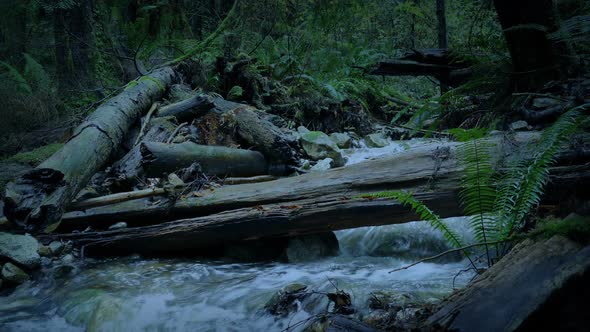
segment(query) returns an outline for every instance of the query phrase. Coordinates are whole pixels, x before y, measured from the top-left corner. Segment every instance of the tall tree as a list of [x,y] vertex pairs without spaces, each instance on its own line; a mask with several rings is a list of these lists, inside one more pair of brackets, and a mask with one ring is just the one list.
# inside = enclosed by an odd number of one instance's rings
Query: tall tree
[[552,0],[493,0],[506,39],[512,60],[514,89],[521,91],[529,91],[537,89],[549,80],[560,78],[567,74],[568,60],[567,48],[555,45],[548,39],[548,34],[557,30],[558,26],[558,17]]

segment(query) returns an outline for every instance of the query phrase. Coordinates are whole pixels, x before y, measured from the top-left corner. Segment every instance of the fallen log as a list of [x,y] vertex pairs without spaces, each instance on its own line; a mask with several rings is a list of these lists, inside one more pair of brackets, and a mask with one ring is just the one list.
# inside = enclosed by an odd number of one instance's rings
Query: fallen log
[[172,136],[176,126],[172,117],[153,118],[146,127],[149,128],[146,133],[141,139],[137,145],[133,146],[129,152],[122,158],[113,164],[109,174],[111,182],[110,189],[114,191],[127,191],[132,189],[144,175],[142,166],[141,143],[152,142],[166,142]]
[[161,117],[172,116],[176,117],[180,121],[189,121],[198,116],[202,115],[211,109],[214,105],[213,98],[207,95],[195,95],[195,96],[185,100],[169,105],[163,107],[158,111],[157,116]]
[[97,171],[104,166],[121,144],[127,131],[150,106],[165,93],[166,88],[176,80],[176,72],[167,66],[137,80],[118,95],[103,104],[80,125],[66,144],[56,153],[37,167],[7,185],[4,201],[6,215],[14,224],[31,232],[48,231],[57,226],[66,207]]
[[177,170],[191,166],[195,162],[199,164],[204,174],[223,176],[227,175],[232,176],[249,176],[262,175],[268,173],[268,165],[263,155],[259,152],[241,149],[236,149],[218,146],[210,146],[200,145],[190,142],[186,142],[178,144],[168,144],[149,142],[145,142],[141,144],[142,165],[147,177],[160,177],[165,173],[171,173]]
[[[454,153],[457,143],[453,142],[435,142],[403,152],[391,158],[376,160],[327,171],[280,179],[270,182],[235,185],[201,191],[196,193],[186,193],[184,198],[177,199],[167,196],[157,196],[149,198],[133,200],[101,207],[72,211],[66,214],[60,230],[65,232],[90,226],[96,229],[107,229],[111,220],[124,221],[131,226],[142,226],[171,220],[204,216],[230,210],[273,204],[293,205],[293,202],[311,199],[318,203],[329,199],[332,195],[340,198],[351,197],[359,194],[379,191],[403,189],[413,191],[420,199],[423,192],[434,195],[428,203],[446,207],[435,211],[444,215],[446,210],[456,213],[458,203],[456,198],[447,202],[437,203],[451,198],[442,192],[455,192],[458,188],[462,173]],[[570,190],[566,185],[590,178],[589,165],[585,164],[581,166],[554,169],[553,179],[564,183],[563,188],[557,188],[556,193]],[[522,154],[523,145],[540,139],[538,133],[520,133],[503,144],[498,144],[498,156],[512,156]],[[503,136],[499,135],[492,139],[504,143]]]

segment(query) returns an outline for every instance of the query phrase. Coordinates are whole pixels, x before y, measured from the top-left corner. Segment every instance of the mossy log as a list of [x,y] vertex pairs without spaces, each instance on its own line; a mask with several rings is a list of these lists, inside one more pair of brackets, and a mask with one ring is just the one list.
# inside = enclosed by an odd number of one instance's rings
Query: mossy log
[[188,167],[194,163],[199,163],[201,169],[205,174],[223,176],[234,176],[243,177],[261,175],[268,173],[268,165],[263,155],[260,152],[241,149],[237,149],[219,146],[210,146],[200,145],[190,142],[186,142],[178,144],[169,144],[150,142],[145,142],[141,144],[142,165],[147,177],[160,177],[165,173],[171,173],[177,170]]
[[[273,205],[284,206],[296,206],[306,202],[320,206],[325,203],[333,209],[329,211],[319,209],[306,215],[311,217],[313,213],[330,215],[339,214],[338,209],[346,207],[356,195],[386,190],[409,190],[443,216],[454,216],[462,214],[456,194],[459,189],[462,170],[455,155],[455,149],[458,143],[450,142],[435,142],[401,153],[391,158],[376,160],[327,171],[280,179],[270,182],[235,185],[195,192],[185,192],[180,198],[164,195],[127,201],[100,207],[71,211],[65,215],[60,232],[85,229],[88,225],[95,229],[107,229],[111,220],[126,221],[131,227],[144,226],[182,218],[203,217],[232,210]],[[590,182],[590,166],[582,162],[579,166],[553,167],[551,180],[557,184],[551,190],[552,198],[559,202],[561,194],[571,195],[577,184]],[[366,216],[356,221],[356,226],[409,221],[417,218],[403,207],[397,205],[386,220],[378,220],[372,216],[382,212],[366,210]],[[497,155],[507,157],[522,154],[522,145],[536,141],[540,136],[533,133],[522,133],[499,145]],[[333,227],[339,228],[353,224],[333,225],[326,220]],[[363,206],[369,201],[364,201],[354,206]],[[498,135],[493,140],[505,140]],[[332,222],[338,224],[338,218]],[[390,201],[383,206],[390,206]]]
[[198,116],[202,115],[208,111],[214,106],[212,97],[205,95],[196,95],[188,99],[169,105],[163,107],[158,111],[157,116],[161,117],[172,116],[176,117],[180,121],[189,121]]
[[75,130],[74,134],[62,148],[37,167],[7,185],[5,196],[5,214],[12,223],[31,232],[49,231],[58,224],[65,209],[94,174],[108,162],[121,145],[127,132],[144,112],[152,105],[154,101],[161,98],[169,85],[176,81],[177,73],[171,68],[167,67],[158,70],[129,84],[123,92],[107,101],[94,112]]

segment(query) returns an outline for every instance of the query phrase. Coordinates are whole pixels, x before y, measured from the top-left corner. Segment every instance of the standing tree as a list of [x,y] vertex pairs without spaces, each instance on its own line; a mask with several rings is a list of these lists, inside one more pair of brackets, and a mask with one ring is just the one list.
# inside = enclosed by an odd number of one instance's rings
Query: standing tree
[[567,48],[562,45],[554,45],[547,36],[558,29],[558,16],[552,0],[494,0],[494,4],[506,39],[512,60],[514,89],[520,91],[531,91],[537,89],[549,80],[561,78],[567,74],[569,58]]

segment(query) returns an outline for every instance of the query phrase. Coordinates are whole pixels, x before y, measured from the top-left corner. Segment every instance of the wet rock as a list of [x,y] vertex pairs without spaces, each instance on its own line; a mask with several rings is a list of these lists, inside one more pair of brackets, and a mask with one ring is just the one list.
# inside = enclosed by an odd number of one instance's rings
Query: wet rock
[[338,147],[344,149],[351,148],[352,144],[352,137],[349,135],[345,133],[331,133],[329,137],[335,142]]
[[382,133],[374,133],[372,134],[366,135],[364,139],[367,146],[373,148],[379,148],[387,146],[389,142],[386,136]]
[[302,135],[300,141],[304,150],[309,157],[314,160],[321,160],[327,158],[332,158],[334,161],[332,167],[338,167],[343,166],[345,161],[340,148],[331,140],[329,136],[322,132],[316,131],[312,131]]
[[379,331],[357,320],[343,315],[335,314],[326,314],[328,315],[323,315],[311,320],[305,327],[303,331],[308,332],[337,332],[341,331],[352,332],[375,332]]
[[49,248],[52,254],[56,256],[61,254],[64,250],[65,246],[63,242],[59,241],[53,241],[49,244]]
[[8,259],[18,264],[31,269],[37,267],[40,263],[40,257],[37,251],[39,247],[39,244],[35,238],[27,235],[18,235],[0,232],[0,256]]
[[180,179],[180,177],[173,173],[167,176],[169,177],[167,179],[169,184],[173,187],[181,187],[185,186],[185,182],[184,181]]
[[51,250],[49,246],[41,245],[40,243],[38,250],[39,255],[43,257],[48,257],[52,255],[52,254]]
[[5,281],[10,282],[16,284],[20,284],[30,279],[29,275],[21,269],[15,265],[11,263],[6,263],[2,268],[1,273],[0,273],[2,277]]
[[555,236],[549,239],[535,241],[529,238],[515,246],[510,253],[478,277],[466,288],[452,295],[439,306],[435,314],[427,320],[428,325],[456,331],[536,331],[540,330],[553,331],[559,330],[582,331],[587,329],[587,314],[590,310],[588,299],[590,295],[590,245],[583,245],[561,236]]
[[528,124],[526,121],[520,120],[510,124],[510,130],[515,131],[523,131],[528,130],[529,125]]
[[64,264],[70,264],[74,262],[75,261],[75,257],[71,254],[65,254],[60,260],[61,263]]
[[286,251],[286,255],[289,262],[303,262],[315,260],[325,257],[328,257],[338,255],[339,251],[339,245],[338,240],[333,232],[298,236],[290,239]]
[[127,223],[125,222],[119,222],[114,224],[109,227],[109,230],[113,230],[124,229],[128,227]]
[[301,136],[302,135],[306,134],[310,132],[311,131],[307,129],[307,128],[303,126],[299,126],[297,129],[297,134],[298,132]]
[[310,171],[314,172],[321,171],[325,171],[330,169],[332,164],[333,164],[333,159],[331,158],[327,158],[317,162],[314,166],[310,168]]
[[266,303],[264,307],[266,311],[273,315],[280,316],[285,316],[292,312],[297,311],[301,302],[311,294],[307,290],[307,286],[299,283],[295,283],[286,286],[273,295],[273,297]]

